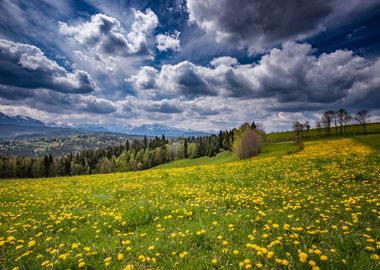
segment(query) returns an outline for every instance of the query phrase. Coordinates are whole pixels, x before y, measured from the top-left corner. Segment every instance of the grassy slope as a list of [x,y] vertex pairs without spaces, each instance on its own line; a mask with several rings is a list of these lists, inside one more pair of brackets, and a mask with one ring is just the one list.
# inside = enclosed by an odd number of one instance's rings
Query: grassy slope
[[[202,157],[194,159],[186,159],[178,160],[171,162],[165,163],[152,168],[153,169],[181,168],[186,167],[203,165],[212,164],[218,164],[230,162],[239,160],[238,159],[235,154],[229,151],[225,151],[218,154],[214,157]],[[290,143],[288,144],[264,144],[262,147],[262,152],[257,158],[272,156],[278,156],[285,155],[289,151],[297,149],[296,145]]]
[[[322,269],[378,269],[377,247],[380,236],[380,182],[379,154],[372,154],[370,149],[351,139],[340,139],[306,142],[304,151],[291,155],[281,156],[273,145],[266,149],[261,156],[244,161],[194,167],[50,179],[5,181],[0,183],[0,268],[42,269],[41,265],[47,265],[47,269],[75,269],[82,262],[94,269],[105,269],[105,264],[109,259],[109,269],[122,269],[128,265],[134,265],[134,269],[239,269],[239,262],[247,269],[293,269],[308,270],[310,259]],[[309,255],[305,264],[299,258],[299,250]],[[377,138],[367,137],[366,141],[371,145]],[[117,254],[123,254],[124,260],[117,261]]]
[[237,159],[235,155],[229,151],[225,151],[218,154],[214,157],[202,157],[194,159],[186,159],[178,160],[171,162],[165,163],[152,168],[153,169],[160,169],[175,168],[179,168],[193,166],[211,164],[217,164],[229,162],[234,161],[238,160]]

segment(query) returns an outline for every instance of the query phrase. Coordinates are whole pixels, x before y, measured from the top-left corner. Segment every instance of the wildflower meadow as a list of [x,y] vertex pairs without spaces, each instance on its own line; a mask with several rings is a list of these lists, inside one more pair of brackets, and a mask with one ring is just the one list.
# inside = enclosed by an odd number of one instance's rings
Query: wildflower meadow
[[0,265],[7,269],[223,269],[380,269],[380,156],[375,150],[351,138],[305,142],[305,149],[293,154],[277,156],[259,156],[245,161],[181,168],[160,169],[134,172],[42,179],[6,180],[0,182]]

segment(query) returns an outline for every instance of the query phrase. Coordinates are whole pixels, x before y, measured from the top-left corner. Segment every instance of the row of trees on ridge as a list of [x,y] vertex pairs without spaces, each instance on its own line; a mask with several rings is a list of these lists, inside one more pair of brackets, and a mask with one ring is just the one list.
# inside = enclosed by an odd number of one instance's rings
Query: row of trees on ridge
[[[367,110],[361,110],[352,116],[346,109],[342,108],[336,111],[332,110],[325,111],[322,115],[321,119],[316,122],[316,127],[318,131],[318,135],[321,135],[321,130],[324,129],[326,135],[331,135],[333,126],[335,129],[335,135],[340,135],[347,134],[347,127],[352,124],[357,124],[358,127],[362,126],[364,135],[366,132],[366,124],[368,123],[371,116]],[[304,133],[308,134],[310,130],[310,125],[309,121],[302,123],[298,121],[293,121],[293,129],[297,136],[303,135]]]

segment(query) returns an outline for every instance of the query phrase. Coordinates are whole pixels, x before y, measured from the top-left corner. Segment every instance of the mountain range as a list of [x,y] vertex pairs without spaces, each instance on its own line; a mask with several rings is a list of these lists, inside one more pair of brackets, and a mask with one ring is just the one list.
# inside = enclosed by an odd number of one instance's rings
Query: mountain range
[[188,129],[183,129],[157,124],[144,124],[140,126],[126,125],[121,126],[117,125],[110,125],[106,126],[90,124],[84,124],[73,127],[58,125],[51,123],[46,124],[39,120],[29,117],[20,115],[14,116],[10,116],[0,112],[0,138],[10,138],[30,136],[45,137],[52,137],[69,136],[77,134],[85,134],[97,132],[101,132],[120,133],[130,135],[160,136],[163,134],[168,137],[193,136],[202,136],[211,134],[213,132],[207,132]]
[[208,132],[200,131],[189,129],[182,129],[159,124],[144,124],[139,126],[127,125],[120,126],[118,125],[100,126],[102,125],[81,125],[78,127],[84,130],[106,132],[110,132],[121,133],[131,135],[161,136],[163,134],[168,137],[179,137],[183,136],[187,137],[192,136],[203,136],[211,134],[213,132]]
[[42,127],[46,126],[45,125],[44,123],[36,119],[30,117],[18,115],[16,116],[9,116],[0,112],[0,124],[3,125],[25,126]]

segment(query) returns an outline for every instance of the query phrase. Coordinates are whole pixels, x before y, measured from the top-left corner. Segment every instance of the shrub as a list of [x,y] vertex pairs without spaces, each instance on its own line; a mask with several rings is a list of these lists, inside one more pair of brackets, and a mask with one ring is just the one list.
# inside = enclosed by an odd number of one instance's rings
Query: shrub
[[262,136],[257,132],[255,128],[253,128],[248,124],[243,124],[236,133],[235,136],[234,144],[234,148],[240,160],[245,159],[255,156],[256,156],[260,153],[260,149],[262,141]]

